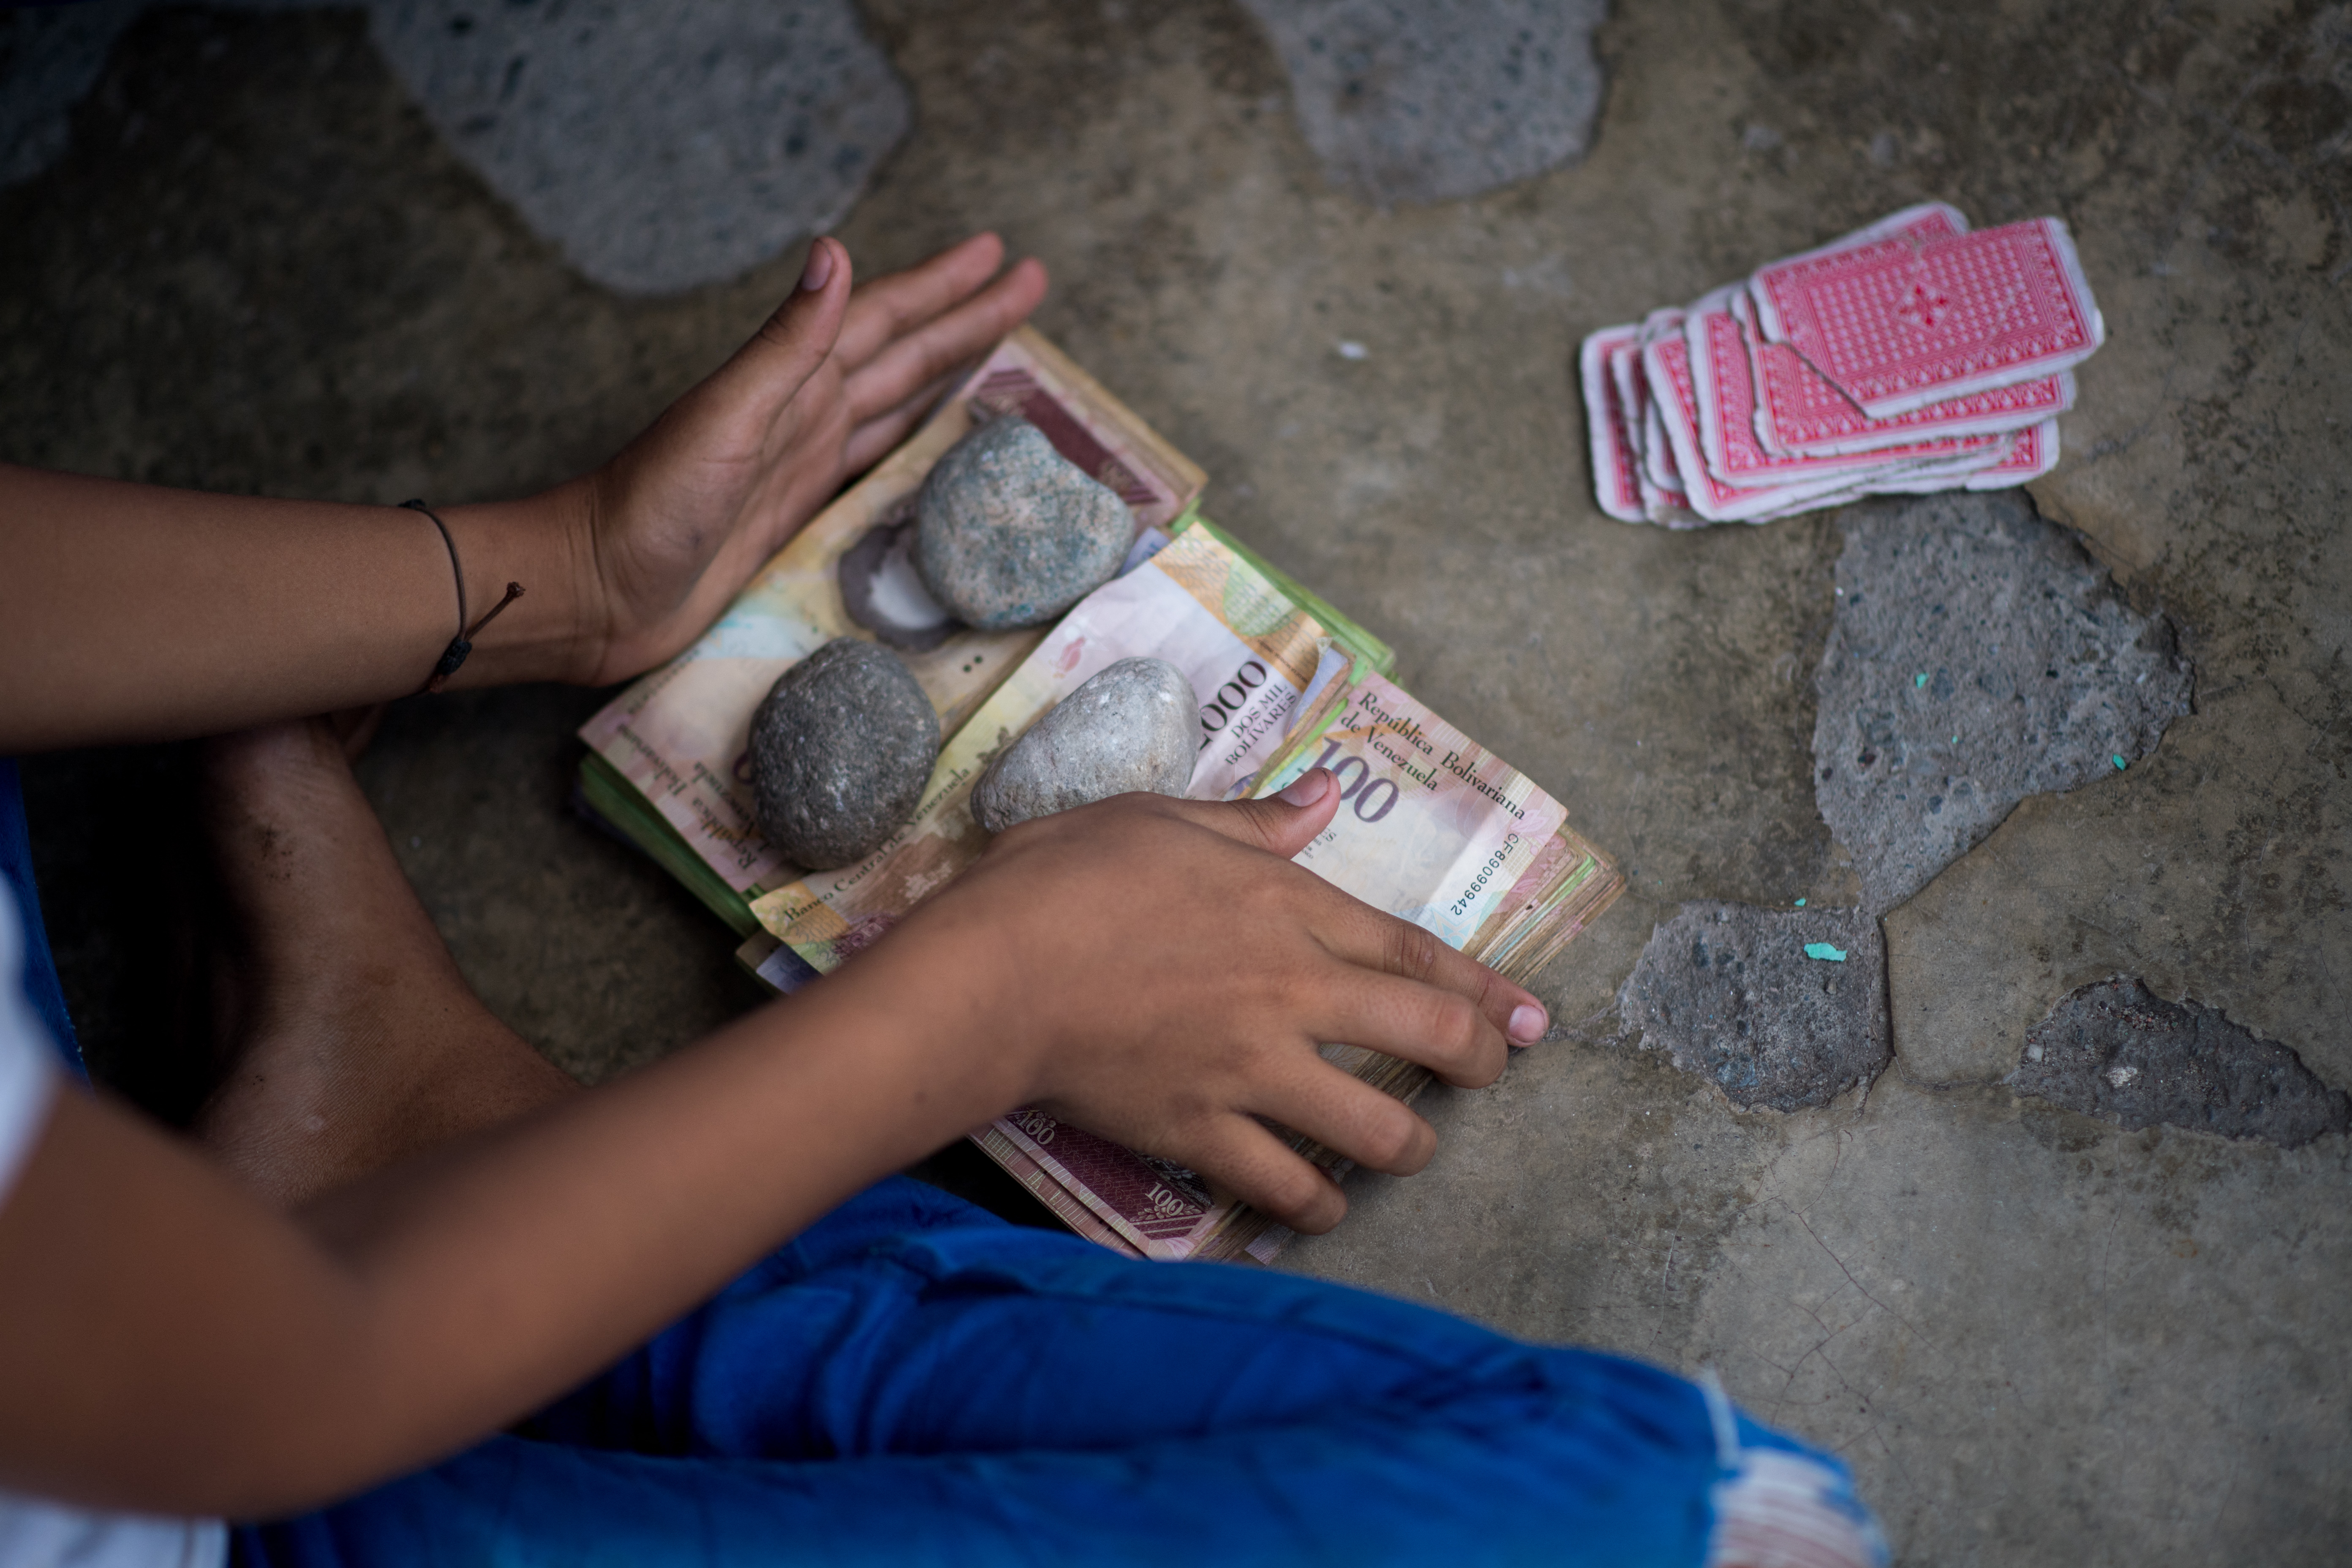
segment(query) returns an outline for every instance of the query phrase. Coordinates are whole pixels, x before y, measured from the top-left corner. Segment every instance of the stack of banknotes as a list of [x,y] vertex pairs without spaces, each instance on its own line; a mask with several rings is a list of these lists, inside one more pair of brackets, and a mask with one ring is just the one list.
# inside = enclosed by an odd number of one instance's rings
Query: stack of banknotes
[[[1612,863],[1570,828],[1561,805],[1386,679],[1394,658],[1383,644],[1198,514],[1203,475],[1035,333],[1025,329],[1008,340],[899,449],[809,524],[695,646],[630,689],[586,725],[581,792],[591,807],[667,867],[744,937],[738,957],[767,984],[787,993],[842,963],[982,854],[989,837],[969,811],[969,791],[988,763],[1085,679],[1120,658],[1151,654],[1187,671],[1199,700],[1202,740],[1190,795],[1225,800],[1276,791],[1316,765],[1332,768],[1343,791],[1339,817],[1297,862],[1510,975],[1524,980],[1609,905],[1623,886]],[[818,875],[785,865],[762,838],[751,815],[747,739],[751,711],[780,673],[835,636],[860,634],[839,582],[868,531],[902,521],[929,466],[978,420],[1013,411],[1035,423],[1060,451],[1128,500],[1139,533],[1125,570],[1047,627],[1000,634],[962,629],[906,659],[940,713],[947,741],[915,816],[864,863]],[[1138,1257],[1270,1259],[1286,1233],[1184,1167],[1134,1152],[1031,1107],[1002,1118],[975,1140],[1077,1233]],[[1345,1070],[1408,1100],[1429,1081],[1424,1068],[1337,1043],[1324,1053]],[[1303,1152],[1336,1171],[1342,1162],[1300,1139]]]
[[2012,487],[2048,472],[2058,458],[2057,415],[2072,407],[2076,387],[2071,370],[2104,342],[2104,325],[2063,223],[2044,217],[1975,232],[1956,208],[1933,203],[1903,210],[1821,248],[1772,262],[1685,307],[1655,310],[1641,323],[1602,328],[1583,342],[1580,365],[1597,499],[1611,517],[1684,528],[1733,521],[1761,522],[1875,494]]

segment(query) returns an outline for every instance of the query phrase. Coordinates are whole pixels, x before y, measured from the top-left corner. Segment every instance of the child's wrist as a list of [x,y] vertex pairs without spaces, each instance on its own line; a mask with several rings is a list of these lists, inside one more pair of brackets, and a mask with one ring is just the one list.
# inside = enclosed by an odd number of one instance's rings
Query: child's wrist
[[856,1006],[898,1037],[916,1043],[927,1062],[926,1076],[937,1092],[956,1101],[975,1126],[1035,1098],[1045,1073],[1045,1034],[1009,979],[1016,971],[1000,950],[996,931],[963,917],[967,911],[952,906],[924,913],[950,917],[904,924],[852,963],[837,978],[858,993]]
[[[604,612],[587,538],[585,487],[575,481],[525,499],[438,509],[457,550],[469,620],[496,605],[510,584],[520,584],[521,595],[472,639],[471,652],[448,684],[453,688],[546,681],[585,681],[600,663]],[[453,580],[450,613],[453,633],[457,630],[456,586]]]

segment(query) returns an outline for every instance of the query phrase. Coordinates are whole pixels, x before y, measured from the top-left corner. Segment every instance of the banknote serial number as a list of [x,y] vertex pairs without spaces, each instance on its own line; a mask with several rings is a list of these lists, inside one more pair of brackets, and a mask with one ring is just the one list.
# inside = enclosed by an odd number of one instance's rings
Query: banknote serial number
[[1507,834],[1501,846],[1487,858],[1449,910],[1449,917],[1458,917],[1474,903],[1508,863],[1521,843],[1521,836],[1514,832]]

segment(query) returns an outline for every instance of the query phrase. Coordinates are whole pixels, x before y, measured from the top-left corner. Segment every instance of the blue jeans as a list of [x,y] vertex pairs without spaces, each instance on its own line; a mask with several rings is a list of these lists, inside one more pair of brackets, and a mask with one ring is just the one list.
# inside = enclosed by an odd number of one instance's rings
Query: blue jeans
[[0,757],[0,897],[16,897],[25,941],[25,971],[22,976],[0,976],[0,984],[21,983],[33,1009],[72,1075],[86,1081],[87,1073],[64,998],[43,921],[33,871],[28,830],[16,760]]
[[[310,1517],[239,1531],[236,1561],[249,1564],[949,1564],[1682,1563],[1705,1563],[1717,1493],[1742,1450],[1809,1455],[1663,1371],[1619,1357],[1520,1342],[1444,1313],[1312,1279],[1229,1265],[1134,1263],[1072,1237],[1013,1226],[937,1189],[894,1177],[848,1203],[739,1279],[713,1300],[541,1415],[443,1464]],[[1861,1519],[1837,1463],[1811,1455],[1830,1505]]]
[[[844,1205],[642,1348],[531,1419],[442,1463],[317,1513],[234,1532],[236,1563],[325,1568],[373,1565],[955,1564],[1459,1564],[1526,1563],[1702,1566],[1727,1513],[1758,1539],[1782,1540],[1811,1512],[1873,1538],[1841,1464],[1756,1425],[1686,1381],[1632,1360],[1514,1340],[1436,1310],[1318,1281],[1238,1266],[1134,1263],[1068,1235],[1016,1227],[937,1189],[894,1177]],[[39,922],[14,769],[0,762],[0,869],[26,910],[29,990],[56,1011],[61,1045],[72,1040]]]

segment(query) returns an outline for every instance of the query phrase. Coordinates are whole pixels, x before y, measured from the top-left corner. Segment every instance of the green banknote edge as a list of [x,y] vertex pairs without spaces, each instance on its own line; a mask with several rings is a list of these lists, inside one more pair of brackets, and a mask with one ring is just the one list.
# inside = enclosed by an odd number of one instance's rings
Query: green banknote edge
[[1171,526],[1171,536],[1192,526],[1199,526],[1255,570],[1328,630],[1337,643],[1350,655],[1384,676],[1392,673],[1397,658],[1392,647],[1200,511],[1196,505]]
[[582,800],[614,830],[671,874],[741,939],[761,929],[748,901],[710,868],[650,803],[620,772],[597,752],[589,750],[581,762],[578,777]]
[[[583,802],[614,830],[673,876],[741,939],[761,929],[747,900],[713,870],[643,795],[610,763],[592,749],[583,756],[577,774]],[[1196,503],[1170,526],[1171,537],[1192,527],[1202,527],[1324,626],[1351,658],[1385,675],[1392,671],[1396,654],[1387,644],[1201,513]]]

